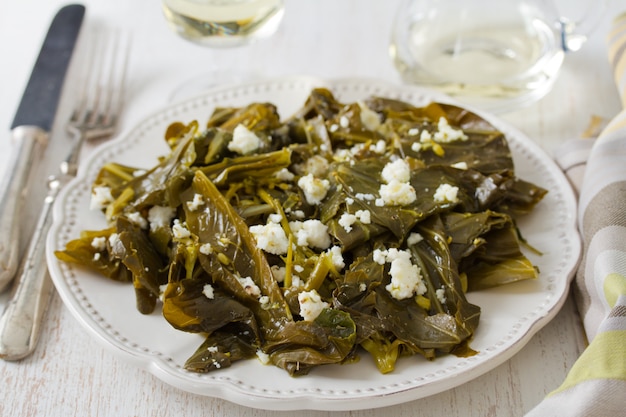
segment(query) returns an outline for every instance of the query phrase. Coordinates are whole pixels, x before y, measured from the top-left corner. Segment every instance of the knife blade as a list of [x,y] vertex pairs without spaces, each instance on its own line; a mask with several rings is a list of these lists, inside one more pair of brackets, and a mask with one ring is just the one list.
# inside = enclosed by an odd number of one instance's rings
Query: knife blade
[[0,190],[0,291],[4,289],[14,276],[18,265],[19,236],[20,222],[19,216],[31,166],[45,145],[54,121],[66,74],[81,26],[86,8],[78,3],[62,7],[53,18],[12,123],[11,128],[11,138],[15,145],[14,153],[9,160],[11,165],[7,168],[5,177]]

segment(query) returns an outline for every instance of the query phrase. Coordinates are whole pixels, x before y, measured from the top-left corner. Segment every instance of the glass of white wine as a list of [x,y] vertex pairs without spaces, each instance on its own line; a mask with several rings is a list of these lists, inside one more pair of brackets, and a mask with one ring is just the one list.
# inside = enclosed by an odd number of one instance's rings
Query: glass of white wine
[[501,113],[538,100],[551,89],[567,52],[579,49],[604,12],[606,0],[589,3],[589,10],[584,19],[577,22],[568,19],[559,14],[554,0],[403,0],[394,23],[390,52],[395,65],[405,82],[436,88],[465,102],[495,112]]
[[270,36],[275,32],[282,18],[284,11],[283,0],[163,0],[162,4],[165,16],[171,28],[184,38],[200,44],[212,47],[228,47],[237,46],[248,43],[252,40]]
[[243,51],[242,48],[251,48],[258,40],[269,37],[277,31],[284,14],[284,0],[162,0],[163,13],[171,29],[184,39],[212,49],[212,54],[217,58],[213,60],[215,67],[203,74],[179,85],[171,95],[170,100],[175,101],[186,96],[199,94],[216,85],[231,84],[259,77],[259,75],[249,70],[242,70],[241,66],[234,68],[236,54],[250,54],[249,50]]

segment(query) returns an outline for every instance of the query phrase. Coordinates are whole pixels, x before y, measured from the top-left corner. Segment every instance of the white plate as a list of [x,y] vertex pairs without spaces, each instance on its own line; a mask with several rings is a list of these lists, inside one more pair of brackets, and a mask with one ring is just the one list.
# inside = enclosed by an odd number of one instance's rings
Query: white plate
[[549,192],[534,213],[520,221],[521,231],[531,244],[545,253],[542,257],[528,255],[541,271],[539,280],[522,282],[468,295],[469,300],[482,308],[481,321],[471,345],[479,353],[473,357],[461,358],[450,355],[428,362],[420,357],[402,358],[393,374],[381,375],[366,354],[356,364],[319,367],[306,376],[293,378],[279,368],[263,365],[257,360],[242,361],[227,369],[207,374],[190,373],[183,369],[184,362],[202,342],[202,337],[177,331],[170,327],[158,312],[145,317],[135,310],[134,290],[128,285],[116,283],[76,266],[59,262],[52,253],[79,236],[80,230],[105,228],[105,221],[101,213],[89,210],[90,186],[101,166],[110,160],[148,169],[155,164],[158,156],[169,152],[162,138],[166,127],[173,121],[207,120],[215,106],[242,105],[255,101],[269,101],[276,104],[284,119],[302,105],[313,87],[328,86],[341,101],[348,102],[374,95],[400,99],[419,105],[447,99],[435,93],[412,87],[390,85],[382,82],[358,80],[324,81],[301,77],[260,82],[217,90],[177,104],[153,114],[116,140],[102,146],[83,165],[78,177],[63,190],[54,207],[54,223],[47,240],[47,257],[51,276],[64,303],[85,328],[109,349],[135,365],[147,370],[165,382],[186,391],[221,398],[250,407],[279,410],[311,409],[326,410],[352,410],[388,406],[435,394],[467,382],[498,366],[522,348],[535,333],[555,316],[567,296],[570,281],[580,254],[580,240],[575,226],[576,212],[575,198],[567,181],[553,161],[533,142],[515,129],[491,116],[480,114],[508,136],[518,176],[547,188]]

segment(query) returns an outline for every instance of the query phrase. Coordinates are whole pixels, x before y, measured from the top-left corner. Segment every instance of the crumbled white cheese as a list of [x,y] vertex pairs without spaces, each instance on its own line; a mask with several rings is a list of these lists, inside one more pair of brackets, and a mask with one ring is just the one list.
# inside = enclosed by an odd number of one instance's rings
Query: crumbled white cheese
[[194,211],[198,210],[203,204],[204,206],[204,200],[202,195],[195,193],[193,199],[194,200],[186,202],[188,209],[193,212]]
[[296,275],[292,275],[292,287],[297,288],[304,287],[305,283],[304,282],[300,277]]
[[381,177],[386,183],[390,183],[394,181],[402,182],[404,183],[410,181],[410,168],[408,163],[403,159],[397,159],[397,160],[387,163],[383,169],[381,173]]
[[455,203],[459,202],[458,195],[459,188],[446,183],[440,184],[435,193],[433,198],[435,202],[442,203]]
[[268,216],[268,222],[279,224],[283,219],[283,218],[282,214],[277,213],[273,213]]
[[353,214],[345,212],[341,215],[341,216],[338,222],[339,225],[343,227],[346,232],[347,233],[349,233],[353,230],[352,225],[357,222],[357,217]]
[[150,230],[155,231],[160,228],[169,227],[169,225],[176,213],[176,211],[174,208],[162,206],[153,206],[148,212],[148,220],[150,224]]
[[400,300],[412,297],[416,293],[420,295],[425,293],[427,290],[422,278],[421,271],[417,265],[412,264],[411,259],[411,255],[409,251],[392,248],[387,251],[386,261],[391,263],[389,273],[391,277],[391,282],[385,287],[392,297]]
[[336,132],[339,128],[339,125],[335,124],[333,124],[329,127],[329,131],[332,133]]
[[358,210],[353,214],[345,212],[339,218],[338,224],[343,227],[346,233],[350,233],[353,229],[352,225],[358,221],[364,224],[371,224],[371,212],[368,210]]
[[310,174],[317,178],[321,177],[326,176],[330,165],[326,158],[320,155],[313,155],[304,162],[300,167],[301,171],[305,174]]
[[412,234],[411,232],[407,238],[407,244],[410,245],[414,245],[422,241],[423,240],[423,236],[421,234],[414,232]]
[[270,364],[270,355],[266,354],[266,353],[259,349],[256,351],[256,355],[259,360],[263,365],[267,365]]
[[288,182],[292,181],[295,177],[296,176],[292,173],[286,168],[282,168],[282,169],[278,171],[275,173],[275,177],[279,180]]
[[185,225],[181,223],[179,219],[175,219],[172,228],[172,232],[175,238],[179,239],[183,239],[188,238],[191,236],[191,232],[187,229]]
[[93,210],[102,209],[106,207],[114,201],[111,191],[110,187],[103,186],[93,187],[90,202],[90,209]]
[[346,128],[349,127],[349,121],[348,117],[344,116],[341,116],[339,122],[339,123],[342,128]]
[[494,190],[497,189],[497,185],[491,177],[486,177],[482,182],[475,190],[475,196],[481,204],[485,204],[489,198],[489,197]]
[[283,255],[287,253],[289,242],[285,232],[280,224],[270,222],[265,225],[254,225],[249,228],[249,230],[254,237],[259,248],[269,253],[277,255]]
[[416,190],[408,183],[393,180],[388,184],[381,184],[379,191],[382,201],[384,205],[407,205],[412,203],[417,199]]
[[103,237],[96,237],[92,239],[91,245],[95,250],[100,251],[104,251],[106,248],[106,237],[102,236]]
[[408,133],[409,136],[417,136],[419,133],[419,129],[417,128],[410,128],[407,133]]
[[448,122],[444,117],[440,117],[438,124],[438,131],[434,135],[433,139],[437,142],[442,143],[447,143],[459,140],[463,141],[468,139],[468,138],[461,129],[456,129],[451,127]]
[[386,263],[387,251],[385,250],[375,249],[372,254],[373,254],[373,261],[380,265],[384,265]]
[[214,252],[213,251],[212,245],[209,243],[205,243],[199,246],[199,252],[205,255],[209,255]]
[[319,294],[315,289],[310,291],[305,291],[298,294],[298,299],[300,307],[300,314],[305,321],[312,321],[316,319],[322,311],[323,309],[328,308],[329,304],[323,301],[322,300]]
[[367,285],[364,283],[360,283],[359,286],[359,291],[361,292],[365,292],[367,288]]
[[420,140],[423,144],[424,143],[432,141],[432,135],[429,131],[425,130],[423,130],[420,135]]
[[297,244],[300,246],[307,246],[321,249],[325,249],[329,247],[331,243],[330,235],[328,233],[328,227],[319,220],[315,219],[311,219],[303,222],[301,221],[293,221],[288,223],[297,240]]
[[466,162],[462,161],[451,165],[451,167],[456,168],[456,169],[467,170],[468,168],[468,166]]
[[272,274],[276,282],[283,282],[285,278],[286,273],[286,269],[284,266],[280,267],[276,265],[272,265],[270,269],[271,269]]
[[413,142],[411,145],[411,150],[415,152],[417,152],[421,151],[422,147],[422,144],[418,142]]
[[371,224],[371,212],[368,210],[357,210],[355,213],[356,218],[363,224]]
[[236,126],[233,132],[233,137],[231,141],[228,145],[228,150],[244,155],[258,150],[261,145],[261,141],[259,137],[253,132],[243,125],[239,124],[240,125]]
[[138,212],[133,212],[131,213],[125,214],[129,221],[142,229],[147,229],[148,227],[148,221]]
[[259,300],[258,300],[261,305],[261,306],[265,308],[269,306],[270,302],[270,300],[269,296],[264,296],[266,295],[259,297]]
[[445,292],[445,288],[442,287],[442,288],[436,290],[436,296],[438,299],[442,304],[446,302]]
[[260,289],[252,279],[251,277],[245,277],[243,278],[239,277],[238,279],[240,283],[246,292],[248,294],[252,296],[257,298],[261,296],[261,291]]
[[211,284],[205,284],[203,287],[203,292],[202,290],[203,295],[209,299],[214,299],[215,295],[214,294],[214,289]]
[[358,101],[357,103],[360,109],[360,118],[361,122],[366,129],[374,131],[380,126],[381,122],[379,114],[369,108],[364,102]]
[[[117,233],[113,233],[109,236],[108,241],[110,248],[111,246],[111,251],[115,253],[116,252],[121,251],[123,250],[123,245]],[[118,246],[122,246],[122,247],[118,247]]]
[[307,175],[302,177],[298,181],[298,185],[302,190],[308,203],[312,205],[319,205],[324,198],[326,197],[327,193],[330,188],[330,184],[329,180],[316,178],[311,174]]
[[373,194],[369,193],[356,193],[355,196],[358,200],[365,201],[371,201],[375,200],[376,197]]
[[341,249],[341,247],[337,246],[333,246],[327,251],[331,256],[333,264],[337,270],[342,270],[345,266],[345,264]]
[[386,146],[386,142],[385,141],[381,139],[374,144],[370,145],[370,151],[381,155],[385,153],[387,148]]
[[101,259],[101,253],[99,252],[95,252],[93,256],[93,260],[97,262],[98,261]]

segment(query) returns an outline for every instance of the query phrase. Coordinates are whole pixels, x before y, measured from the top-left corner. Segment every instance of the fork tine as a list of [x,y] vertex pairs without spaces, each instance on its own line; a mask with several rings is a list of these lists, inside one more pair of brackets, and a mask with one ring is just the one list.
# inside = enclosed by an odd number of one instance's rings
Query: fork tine
[[104,138],[113,134],[124,103],[124,99],[127,68],[130,55],[130,38],[117,32],[110,36],[106,37],[102,34],[98,34],[91,44],[85,75],[82,79],[80,94],[75,108],[68,122],[68,129],[74,137],[74,144],[70,153],[61,166],[62,173],[76,175],[78,157],[83,144],[87,140]]

